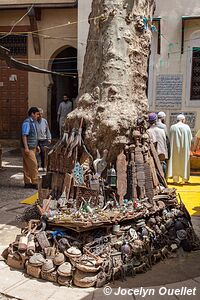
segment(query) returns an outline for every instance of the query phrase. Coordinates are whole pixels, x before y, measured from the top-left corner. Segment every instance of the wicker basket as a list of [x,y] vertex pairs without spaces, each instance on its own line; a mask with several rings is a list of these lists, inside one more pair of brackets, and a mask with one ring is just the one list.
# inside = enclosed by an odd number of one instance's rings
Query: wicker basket
[[41,278],[47,281],[56,282],[57,282],[57,276],[58,278],[57,271],[54,271],[49,273],[41,271]]
[[24,261],[20,260],[17,260],[17,259],[12,256],[14,255],[9,254],[7,260],[7,262],[8,266],[9,266],[15,269],[23,270],[25,269],[25,265]]
[[93,273],[87,273],[80,271],[77,269],[76,269],[73,280],[74,285],[77,285],[75,286],[86,288],[95,286],[97,279],[97,274]]
[[41,269],[40,267],[36,267],[29,264],[27,264],[27,274],[35,278],[40,278],[41,276],[40,277],[41,273]]
[[61,276],[58,276],[58,284],[62,286],[69,286],[67,287],[71,286],[72,281],[72,277],[68,276],[70,277]]

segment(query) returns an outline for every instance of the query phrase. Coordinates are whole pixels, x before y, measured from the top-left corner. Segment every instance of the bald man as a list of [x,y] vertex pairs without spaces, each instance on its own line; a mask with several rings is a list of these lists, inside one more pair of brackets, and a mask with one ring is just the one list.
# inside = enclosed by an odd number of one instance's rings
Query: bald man
[[190,151],[192,138],[192,134],[190,128],[186,123],[185,125],[185,117],[182,113],[177,116],[177,123],[171,126],[170,131],[170,137],[171,153],[168,165],[168,176],[169,178],[173,178],[174,183],[178,183],[179,181],[179,177],[183,178],[182,179],[182,183],[188,183],[190,176]]

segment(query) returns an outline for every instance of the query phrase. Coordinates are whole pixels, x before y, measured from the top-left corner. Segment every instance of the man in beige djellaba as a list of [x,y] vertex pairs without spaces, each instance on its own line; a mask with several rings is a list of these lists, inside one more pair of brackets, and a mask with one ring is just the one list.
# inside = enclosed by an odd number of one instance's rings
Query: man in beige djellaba
[[177,116],[177,123],[171,126],[170,131],[170,137],[171,153],[168,165],[168,178],[173,178],[173,182],[177,184],[178,182],[179,184],[179,180],[181,177],[181,183],[186,184],[189,182],[190,174],[190,151],[192,138],[192,134],[190,128],[186,123],[185,125],[185,117],[182,113]]

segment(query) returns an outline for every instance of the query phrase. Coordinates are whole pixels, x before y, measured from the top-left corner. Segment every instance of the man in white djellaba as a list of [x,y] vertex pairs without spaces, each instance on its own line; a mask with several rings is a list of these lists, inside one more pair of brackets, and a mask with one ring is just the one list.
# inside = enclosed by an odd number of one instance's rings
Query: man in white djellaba
[[173,178],[174,183],[178,183],[179,181],[179,177],[181,177],[183,183],[187,184],[189,180],[190,176],[190,151],[192,138],[192,134],[190,128],[186,123],[185,125],[185,117],[182,113],[177,116],[177,123],[171,126],[170,129],[170,137],[171,153],[168,165],[168,178]]

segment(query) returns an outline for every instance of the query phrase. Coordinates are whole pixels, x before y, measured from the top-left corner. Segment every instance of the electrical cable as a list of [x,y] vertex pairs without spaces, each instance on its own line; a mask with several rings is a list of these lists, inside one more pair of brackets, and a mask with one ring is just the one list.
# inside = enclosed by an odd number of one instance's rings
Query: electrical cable
[[37,0],[34,1],[34,2],[28,10],[19,20],[15,22],[13,26],[11,28],[9,32],[5,35],[1,37],[0,36],[0,40],[10,35],[14,29],[16,25],[20,23],[29,13],[32,9],[36,3]]

